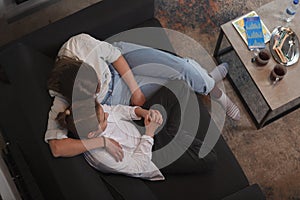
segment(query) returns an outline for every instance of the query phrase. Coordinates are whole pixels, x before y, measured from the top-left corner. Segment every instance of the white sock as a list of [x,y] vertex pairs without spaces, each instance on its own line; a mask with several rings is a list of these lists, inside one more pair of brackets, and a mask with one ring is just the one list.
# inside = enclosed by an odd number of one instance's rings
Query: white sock
[[213,98],[219,103],[220,103],[226,112],[227,116],[228,116],[234,120],[240,120],[240,113],[239,109],[229,98],[222,90],[222,94],[220,98]]
[[210,75],[215,81],[217,83],[225,78],[226,74],[227,76],[229,66],[227,66],[229,65],[225,62],[217,66],[209,73]]

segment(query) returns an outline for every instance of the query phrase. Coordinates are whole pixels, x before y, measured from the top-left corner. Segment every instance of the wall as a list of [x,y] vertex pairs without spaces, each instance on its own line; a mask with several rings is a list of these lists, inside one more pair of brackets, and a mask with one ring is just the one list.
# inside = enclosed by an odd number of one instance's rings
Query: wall
[[58,20],[79,10],[89,6],[102,0],[50,0],[55,3],[49,4],[45,4],[48,6],[43,6],[34,9],[21,18],[16,20],[12,22],[6,19],[5,13],[2,8],[8,3],[3,2],[8,0],[0,0],[0,46],[1,46],[7,43],[24,35],[40,28]]

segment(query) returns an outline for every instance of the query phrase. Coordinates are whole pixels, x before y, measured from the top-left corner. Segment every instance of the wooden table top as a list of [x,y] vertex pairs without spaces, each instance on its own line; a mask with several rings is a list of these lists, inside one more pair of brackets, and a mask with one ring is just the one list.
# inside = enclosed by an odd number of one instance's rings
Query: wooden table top
[[[300,96],[300,61],[295,64],[291,66],[287,67],[287,73],[285,77],[278,83],[274,85],[270,82],[269,77],[271,71],[277,62],[273,59],[272,57],[267,65],[259,68],[256,64],[251,62],[251,58],[255,55],[252,51],[250,51],[232,24],[232,21],[222,25],[221,27],[226,37],[233,47],[255,83],[265,99],[268,104],[272,110],[274,110],[292,101]],[[300,26],[295,25],[300,23],[300,11],[296,13],[295,17],[289,24],[282,20],[283,12],[287,5],[288,1],[286,2],[279,0],[275,0],[255,10],[271,33],[275,27],[280,26],[290,27],[295,32],[300,40]],[[269,42],[266,48],[269,49]]]

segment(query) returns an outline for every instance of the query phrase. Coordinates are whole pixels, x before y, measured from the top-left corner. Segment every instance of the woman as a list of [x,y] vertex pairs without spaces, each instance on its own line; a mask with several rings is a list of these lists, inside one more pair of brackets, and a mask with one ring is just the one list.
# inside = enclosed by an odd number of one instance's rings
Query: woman
[[[82,61],[93,67],[96,72],[98,76],[100,88],[98,97],[99,103],[105,103],[105,99],[109,88],[109,84],[111,81],[111,73],[108,65],[110,65],[121,75],[132,93],[131,103],[135,105],[141,105],[145,102],[145,98],[138,86],[130,69],[126,61],[117,48],[106,42],[98,40],[94,38],[87,34],[80,34],[70,38],[70,39],[63,44],[58,53],[57,58],[58,61],[66,57],[71,58],[75,61]],[[50,93],[53,97],[56,95],[50,87]],[[126,73],[126,76],[123,75]]]
[[[220,81],[226,76],[229,66],[225,63],[218,66],[209,74],[198,63],[191,59],[187,58],[181,58],[165,52],[150,48],[124,42],[114,43],[115,46],[96,39],[87,34],[80,34],[70,38],[61,48],[58,54],[58,60],[68,57],[74,60],[80,60],[88,64],[94,68],[97,73],[99,81],[99,92],[97,95],[98,101],[102,104],[116,105],[121,103],[126,105],[130,104],[139,106],[143,105],[146,99],[145,96],[149,97],[158,89],[157,85],[153,87],[150,83],[160,83],[162,85],[170,80],[184,80],[198,93],[206,95],[210,94],[212,98],[221,104],[225,110],[228,116],[235,120],[239,120],[240,117],[239,110],[226,95],[225,93],[216,86],[216,82]],[[53,88],[49,88],[51,96],[59,96]]]

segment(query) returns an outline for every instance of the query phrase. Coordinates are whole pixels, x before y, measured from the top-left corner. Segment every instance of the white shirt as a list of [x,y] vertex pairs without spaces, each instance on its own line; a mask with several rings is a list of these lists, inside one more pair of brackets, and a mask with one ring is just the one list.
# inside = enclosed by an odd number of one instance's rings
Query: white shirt
[[[70,38],[67,42],[65,42],[59,51],[58,57],[62,56],[75,57],[87,63],[92,66],[95,70],[101,83],[100,93],[97,96],[98,103],[102,101],[108,90],[108,85],[111,80],[111,75],[110,71],[106,62],[111,63],[117,60],[121,55],[119,49],[104,41],[100,41],[94,38],[87,34],[80,34]],[[64,97],[60,94],[54,91],[50,90],[49,92],[52,97],[54,97],[53,105],[49,113],[47,132],[45,133],[48,139],[60,139],[65,138],[66,134],[66,130],[62,130],[55,119],[58,113],[63,111],[69,106],[67,102]]]
[[[134,111],[136,107],[120,105],[113,106],[103,105],[104,112],[109,113],[107,126],[103,133],[98,137],[102,136],[113,139],[121,145],[125,156],[121,162],[116,162],[115,159],[104,149],[100,148],[84,153],[85,157],[89,164],[100,171],[104,172],[125,174],[125,175],[142,178],[150,180],[164,180],[164,177],[159,170],[151,160],[152,156],[152,152],[153,138],[145,135],[142,136],[135,126],[129,121],[139,119],[136,115]],[[57,124],[48,123],[48,129],[45,135],[45,141],[47,142],[52,139],[59,139],[68,138],[66,129],[57,129]],[[57,101],[53,105],[48,117],[53,119],[49,122],[54,122],[58,113],[63,111],[67,108],[68,104],[63,98],[57,96],[53,101]],[[54,129],[51,128],[52,125]]]
[[85,153],[85,157],[89,164],[102,172],[117,173],[150,180],[164,180],[164,177],[159,170],[151,160],[152,156],[152,152],[153,138],[149,136],[143,135],[143,137],[136,127],[129,121],[139,119],[136,115],[134,111],[135,107],[119,105],[115,106],[111,106],[103,105],[104,112],[109,113],[107,126],[103,133],[99,137],[103,136],[109,138],[111,138],[118,142],[122,147],[124,154],[124,159],[120,162],[116,162],[114,158],[104,149],[96,149]]
[[58,57],[63,56],[67,56],[72,58],[74,57],[88,64],[94,68],[96,72],[101,83],[100,94],[99,92],[98,101],[101,102],[103,100],[108,90],[108,86],[111,80],[111,74],[107,63],[112,63],[116,61],[121,55],[121,53],[119,49],[104,41],[97,40],[89,35],[84,33],[72,37],[66,42],[62,46],[58,53]]

